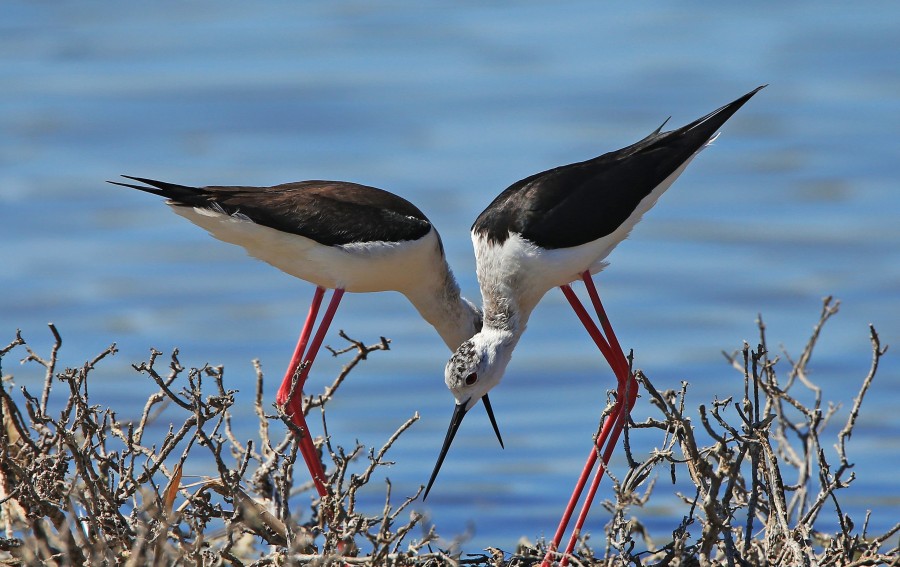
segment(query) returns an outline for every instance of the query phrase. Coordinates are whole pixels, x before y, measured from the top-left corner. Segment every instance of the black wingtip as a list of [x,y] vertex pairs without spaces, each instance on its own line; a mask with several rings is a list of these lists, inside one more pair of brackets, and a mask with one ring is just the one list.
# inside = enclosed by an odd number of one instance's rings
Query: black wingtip
[[751,98],[758,92],[769,85],[765,84],[757,87],[744,95],[683,127],[684,132],[696,129],[711,130],[710,137],[716,131],[729,119]]
[[[164,195],[163,191],[158,188],[132,184],[118,181],[109,180],[105,181],[110,184],[126,187],[139,190],[157,195]],[[121,177],[140,181],[140,179],[131,177],[126,175],[122,175]]]
[[759,91],[768,86],[768,84],[763,84],[729,103],[688,124],[670,131],[663,132],[662,130],[672,117],[667,118],[660,126],[640,141],[628,147],[635,150],[652,148],[658,144],[668,144],[672,139],[687,136],[699,146],[713,138],[722,126],[726,122],[752,97]]
[[741,97],[740,97],[728,105],[725,105],[726,108],[732,105],[737,104],[738,108],[757,93],[768,86],[768,84],[764,84],[755,88]]
[[670,119],[671,121],[671,116],[668,116],[663,122],[656,130],[647,137],[650,137],[658,135],[669,121]]
[[179,186],[169,183],[151,179],[133,176],[126,175],[122,174],[121,177],[122,177],[136,181],[155,187],[159,189],[164,189],[168,187],[179,187]]
[[202,191],[197,188],[180,185],[146,178],[127,175],[122,174],[121,177],[145,184],[141,185],[108,180],[108,183],[135,189],[156,195],[165,197],[174,201],[179,201],[189,199],[195,196]]

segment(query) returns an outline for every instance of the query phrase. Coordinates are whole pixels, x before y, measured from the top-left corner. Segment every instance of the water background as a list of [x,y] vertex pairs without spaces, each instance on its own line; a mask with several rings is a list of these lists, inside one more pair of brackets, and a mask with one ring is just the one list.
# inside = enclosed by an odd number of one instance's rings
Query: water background
[[[526,175],[628,145],[671,116],[674,127],[699,117],[762,83],[770,84],[743,108],[610,258],[611,267],[598,278],[604,301],[625,348],[635,348],[638,364],[661,389],[689,380],[692,405],[741,392],[742,383],[720,354],[756,340],[755,318],[764,314],[771,346],[798,355],[817,317],[823,296],[833,294],[844,304],[821,338],[811,369],[826,398],[844,405],[829,432],[838,431],[871,359],[867,324],[875,324],[884,343],[900,344],[900,4],[886,1],[857,5],[810,2],[760,4],[523,2],[512,5],[337,2],[318,4],[10,2],[0,7],[0,343],[6,344],[20,327],[34,349],[49,349],[48,320],[63,334],[62,363],[76,367],[115,341],[121,352],[98,367],[91,387],[95,402],[137,412],[152,387],[129,366],[147,358],[150,346],[166,351],[179,347],[184,365],[224,364],[228,386],[241,389],[238,430],[254,435],[252,359],[261,359],[271,401],[305,315],[312,288],[206,235],[149,195],[103,183],[122,173],[192,184],[271,184],[304,179],[341,179],[379,186],[411,199],[437,224],[465,295],[478,299],[468,228],[497,192]],[[508,447],[500,452],[481,411],[467,418],[425,510],[447,538],[471,528],[470,552],[491,545],[512,550],[518,537],[551,534],[581,463],[612,377],[559,293],[553,290],[537,308],[501,386],[491,395]],[[441,376],[448,353],[438,337],[399,294],[347,295],[327,342],[338,345],[337,328],[368,342],[386,334],[393,346],[358,368],[330,410],[329,429],[336,443],[378,445],[416,410],[423,418],[394,448],[390,477],[396,495],[409,495],[427,479],[453,406]],[[846,510],[859,524],[865,509],[874,509],[869,532],[885,529],[900,517],[898,357],[890,351],[864,407],[849,449],[858,479],[843,495]],[[661,539],[669,535],[683,513],[663,477],[655,507],[643,516]],[[39,387],[39,368],[6,364],[18,384]],[[342,363],[320,357],[310,385],[324,385]],[[587,528],[598,532],[608,517],[598,506]],[[366,496],[374,511],[381,509],[381,485]],[[193,474],[213,474],[200,463],[189,463]]]

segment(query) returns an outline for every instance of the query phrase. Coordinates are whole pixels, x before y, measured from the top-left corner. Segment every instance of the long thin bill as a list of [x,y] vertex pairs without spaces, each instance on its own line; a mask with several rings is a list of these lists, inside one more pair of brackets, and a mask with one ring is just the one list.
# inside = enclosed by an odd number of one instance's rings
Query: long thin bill
[[458,403],[455,407],[447,433],[445,437],[441,451],[427,486],[423,497],[423,501],[426,499],[433,484],[437,476],[451,444],[458,430],[467,411],[466,407],[466,403]]
[[484,406],[489,418],[494,431],[501,446],[501,448],[505,448],[492,408],[489,398],[486,393],[482,398]]

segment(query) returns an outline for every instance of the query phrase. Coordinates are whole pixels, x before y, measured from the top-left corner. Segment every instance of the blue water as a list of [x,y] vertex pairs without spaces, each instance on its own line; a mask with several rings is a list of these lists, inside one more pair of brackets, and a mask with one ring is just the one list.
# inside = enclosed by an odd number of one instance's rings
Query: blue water
[[[313,290],[179,219],[153,197],[103,183],[122,173],[196,184],[268,184],[314,178],[353,180],[385,188],[412,199],[437,224],[466,296],[478,297],[468,227],[493,196],[518,178],[632,143],[670,117],[679,126],[764,83],[771,85],[746,105],[611,257],[611,267],[597,279],[623,345],[637,352],[637,363],[662,389],[690,379],[693,405],[740,392],[741,382],[720,355],[756,338],[755,317],[764,314],[771,346],[798,355],[817,316],[822,296],[834,294],[844,305],[821,339],[811,371],[829,399],[844,405],[829,432],[840,427],[870,361],[867,323],[875,323],[884,343],[900,344],[900,142],[900,4],[884,1],[859,7],[817,2],[717,5],[703,3],[612,5],[588,2],[429,5],[400,1],[376,8],[365,2],[237,4],[208,3],[11,2],[0,8],[0,343],[20,328],[36,349],[49,347],[48,320],[56,323],[64,336],[63,363],[75,367],[115,340],[121,352],[96,370],[92,391],[97,402],[136,408],[152,388],[129,367],[156,349],[180,348],[184,365],[225,364],[228,385],[240,389],[239,429],[252,436],[252,358],[261,359],[272,400]],[[500,452],[481,411],[466,420],[425,510],[447,538],[475,526],[468,551],[492,545],[513,549],[517,538],[551,533],[583,458],[611,377],[559,293],[554,291],[538,307],[503,383],[491,397],[508,446]],[[390,475],[396,496],[410,494],[427,479],[451,411],[452,399],[442,382],[445,347],[399,295],[347,296],[328,341],[337,344],[336,328],[368,341],[387,334],[393,351],[376,355],[353,375],[328,415],[335,442],[378,444],[416,410],[423,418],[395,447]],[[874,508],[870,532],[900,518],[898,360],[890,351],[864,406],[850,449],[858,479],[844,494],[845,509],[860,523],[864,509]],[[673,490],[662,481],[651,527],[663,539],[685,511],[664,495]],[[324,357],[316,363],[311,384],[324,385],[342,364]],[[20,384],[39,384],[38,368],[6,366]],[[587,528],[597,532],[608,519],[598,506]],[[381,487],[375,486],[369,502],[380,511]],[[635,450],[648,452],[661,441],[648,439]]]

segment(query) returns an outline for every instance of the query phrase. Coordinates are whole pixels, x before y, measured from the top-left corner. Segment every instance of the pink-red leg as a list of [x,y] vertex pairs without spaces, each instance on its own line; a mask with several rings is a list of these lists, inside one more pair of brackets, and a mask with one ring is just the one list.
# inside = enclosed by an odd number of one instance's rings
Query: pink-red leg
[[[597,459],[597,449],[592,448],[567,505],[556,531],[543,565],[549,566],[550,557],[558,548],[575,508]],[[565,285],[560,288],[578,317],[599,349],[615,372],[617,366],[617,362],[609,345],[569,285]],[[611,414],[605,422],[598,439],[598,444],[611,423]]]
[[[276,396],[276,403],[280,406],[286,406],[290,398],[294,375],[296,370],[303,360],[303,356],[324,296],[325,289],[317,286],[309,311],[291,360],[288,367],[282,383]],[[298,387],[297,390],[303,390]]]
[[[566,547],[563,558],[560,562],[560,567],[565,567],[581,533],[600,483],[610,459],[617,445],[618,440],[636,397],[637,383],[632,377],[627,383],[627,392],[623,392],[620,386],[617,400],[626,400],[625,405],[618,401],[612,412],[604,425],[611,422],[612,426],[602,457],[601,462],[590,485],[574,528]],[[597,448],[592,448],[592,452],[596,455],[601,446],[599,438]]]
[[[582,274],[582,279],[584,282],[590,298],[597,314],[610,345],[618,361],[627,364],[620,370],[628,372],[627,363],[623,352],[603,307],[590,273],[587,271]],[[621,374],[617,371],[616,375],[621,382]]]
[[[570,554],[573,549],[587,516],[606,466],[618,440],[636,396],[637,384],[630,372],[627,362],[600,300],[588,271],[581,275],[588,291],[592,304],[606,336],[601,333],[572,289],[567,285],[560,287],[581,322],[615,373],[618,383],[617,401],[611,413],[606,418],[596,441],[589,454],[560,522],[543,563],[543,567],[549,567],[552,556],[558,548],[562,538],[587,481],[597,461],[598,453],[602,452],[602,461],[594,477],[576,522],[575,528],[566,548],[566,554]],[[561,565],[568,563],[564,556]]]
[[[317,287],[308,315],[287,371],[277,395],[276,402],[304,434],[298,440],[299,448],[319,495],[327,496],[326,477],[311,437],[302,408],[303,388],[311,367],[319,350],[343,295],[344,289],[335,289],[332,297],[307,352],[306,349],[325,291],[323,287]],[[293,381],[297,374],[296,385]]]
[[[597,442],[597,449],[592,449],[592,453],[596,455],[599,450],[603,450],[602,460],[590,486],[574,529],[566,548],[564,556],[560,564],[563,567],[568,564],[568,557],[574,549],[609,461],[614,451],[629,414],[636,400],[638,385],[630,369],[603,307],[589,273],[585,272],[582,276],[595,309],[619,364],[614,368],[618,383],[617,400],[612,413],[608,416]],[[606,428],[611,424],[612,428]]]
[[309,430],[302,412],[297,410],[298,403],[291,403],[296,399],[302,407],[302,387],[298,384],[294,387],[294,377],[303,361],[303,357],[319,311],[325,291],[323,287],[317,287],[303,328],[281,385],[276,396],[276,402],[305,436],[300,438],[298,443],[301,454],[310,472],[317,490],[320,496],[324,495],[322,483],[314,480],[324,477],[324,471],[320,472],[321,467],[309,434]]
[[324,340],[325,335],[332,321],[344,293],[343,289],[339,288],[334,290],[330,301],[322,320],[309,348],[307,355],[304,360],[306,364],[302,371],[298,380],[298,389],[302,389],[310,371],[312,365]]

